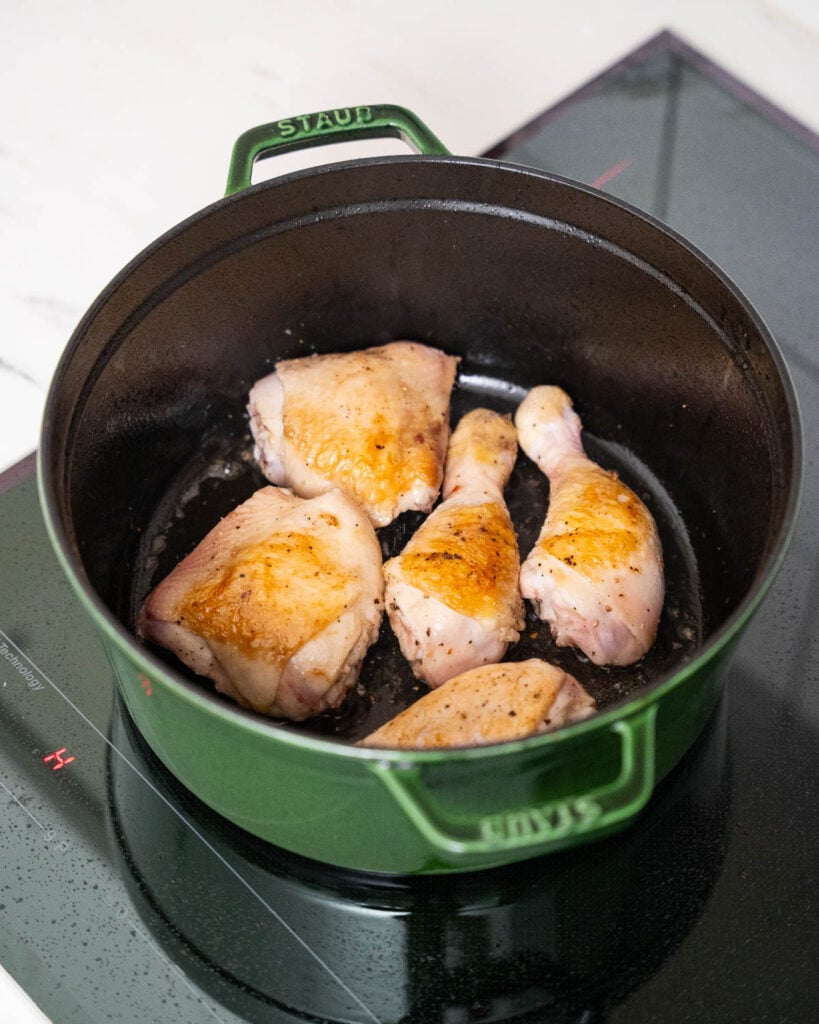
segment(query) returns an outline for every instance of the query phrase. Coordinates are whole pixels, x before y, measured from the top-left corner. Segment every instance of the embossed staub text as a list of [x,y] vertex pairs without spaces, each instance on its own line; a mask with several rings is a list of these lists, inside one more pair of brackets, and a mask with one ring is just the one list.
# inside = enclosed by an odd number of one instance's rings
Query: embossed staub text
[[521,810],[490,815],[482,819],[479,826],[481,838],[489,842],[506,843],[529,839],[556,840],[588,828],[601,816],[602,808],[598,802],[590,798],[583,797],[565,801],[559,801]]
[[372,121],[373,117],[372,109],[367,106],[358,106],[352,108],[348,107],[291,117],[274,122],[278,135],[282,138],[287,138],[303,133],[313,133],[346,127],[354,124],[363,125]]

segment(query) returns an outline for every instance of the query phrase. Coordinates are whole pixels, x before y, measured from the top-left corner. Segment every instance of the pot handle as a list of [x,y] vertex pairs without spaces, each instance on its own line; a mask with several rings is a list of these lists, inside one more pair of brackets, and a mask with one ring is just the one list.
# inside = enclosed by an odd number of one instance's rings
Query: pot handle
[[611,833],[637,815],[651,797],[655,779],[655,728],[657,708],[653,703],[628,718],[614,722],[610,728],[620,738],[621,766],[616,780],[593,790],[538,806],[497,812],[481,817],[462,815],[446,810],[439,804],[423,781],[421,765],[384,760],[373,762],[370,766],[432,848],[449,864],[467,865],[474,860],[485,861],[492,853],[523,852],[530,856],[573,845],[581,835],[584,841]]
[[240,136],[234,145],[228,175],[226,195],[230,195],[250,186],[254,162],[259,158],[315,146],[358,139],[393,137],[401,138],[422,155],[448,155],[448,151],[432,132],[412,113],[406,109],[396,105],[377,105],[339,108],[286,118],[249,129]]

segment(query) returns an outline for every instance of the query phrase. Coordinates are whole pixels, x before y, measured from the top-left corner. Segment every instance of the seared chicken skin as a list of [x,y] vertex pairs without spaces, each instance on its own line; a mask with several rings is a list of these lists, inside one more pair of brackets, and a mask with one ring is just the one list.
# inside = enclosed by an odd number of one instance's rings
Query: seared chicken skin
[[449,434],[449,405],[458,359],[435,349],[413,342],[397,342],[360,351],[311,356],[277,363],[275,372],[257,382],[250,392],[248,408],[257,459],[265,476],[273,483],[285,485],[301,496],[312,497],[338,486],[362,506],[376,527],[384,527],[405,510],[430,511],[439,494]]
[[453,678],[417,701],[359,743],[363,747],[402,749],[422,749],[477,746],[523,738],[553,730],[563,725],[587,718],[595,712],[595,702],[576,679],[555,666],[537,659],[481,666]]
[[655,521],[643,502],[611,472],[605,470],[585,456],[581,440],[582,425],[565,392],[555,386],[534,387],[514,415],[521,447],[550,479],[549,511],[537,542],[521,568],[520,580],[522,596],[533,601],[540,618],[549,622],[556,644],[576,646],[597,665],[627,665],[641,658],[654,643],[664,598],[663,554]]
[[450,678],[476,666],[500,661],[510,643],[516,641],[524,624],[524,608],[518,585],[520,564],[516,536],[502,495],[517,456],[516,432],[509,418],[485,409],[476,409],[464,416],[452,436],[446,461],[442,503],[428,517],[399,555],[385,563],[385,601],[392,628],[416,676],[435,688]]
[[362,511],[337,490],[307,501],[281,488],[264,487],[222,519],[187,557],[144,600],[139,621],[139,635],[167,648],[198,674],[212,678],[219,690],[246,707],[270,716],[301,720],[338,705],[357,678],[367,649],[376,640],[383,611],[382,553],[373,528]]

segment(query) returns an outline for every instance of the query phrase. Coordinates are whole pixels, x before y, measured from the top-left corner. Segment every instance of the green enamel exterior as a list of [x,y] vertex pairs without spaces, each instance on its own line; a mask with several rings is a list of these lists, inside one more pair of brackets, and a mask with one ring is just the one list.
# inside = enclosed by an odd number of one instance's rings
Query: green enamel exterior
[[199,798],[240,827],[295,853],[342,866],[386,873],[438,872],[493,867],[601,838],[627,825],[646,806],[656,782],[674,765],[698,734],[719,696],[726,650],[696,672],[681,674],[660,692],[575,727],[526,741],[460,751],[405,752],[364,750],[282,731],[184,687],[151,666],[149,674],[131,648],[107,635],[105,644],[127,707],[145,739],[167,767]]
[[313,859],[350,868],[392,874],[436,873],[490,868],[603,838],[629,825],[649,801],[654,787],[680,760],[704,726],[722,691],[724,672],[734,648],[776,574],[792,533],[792,524],[782,544],[780,557],[738,615],[687,665],[640,698],[553,733],[514,742],[461,750],[385,751],[359,748],[278,728],[158,669],[119,623],[95,601],[62,548],[53,509],[38,462],[40,495],[48,534],[69,581],[100,632],[126,706],[141,733],[162,762],[194,795],[241,828],[278,846]]
[[677,763],[699,733],[721,694],[723,672],[737,639],[763,596],[763,587],[732,628],[697,659],[643,697],[563,730],[522,741],[461,750],[385,751],[359,748],[280,729],[158,669],[111,616],[101,611],[59,545],[50,500],[43,490],[41,469],[39,476],[45,524],[66,575],[100,632],[127,709],[145,739],[166,767],[197,797],[238,826],[278,846],[307,857],[345,867],[392,874],[433,873],[490,868],[598,839],[624,828],[647,804],[655,784]]
[[281,730],[185,686],[141,660],[136,650],[106,628],[105,643],[125,704],[146,741],[171,772],[202,801],[242,828],[281,847],[320,861],[370,871],[401,874],[485,869],[598,839],[622,829],[646,806],[656,783],[678,762],[703,727],[720,694],[723,670],[734,644],[727,639],[700,664],[693,665],[644,698],[565,730],[520,742],[464,750],[417,752],[364,750]]

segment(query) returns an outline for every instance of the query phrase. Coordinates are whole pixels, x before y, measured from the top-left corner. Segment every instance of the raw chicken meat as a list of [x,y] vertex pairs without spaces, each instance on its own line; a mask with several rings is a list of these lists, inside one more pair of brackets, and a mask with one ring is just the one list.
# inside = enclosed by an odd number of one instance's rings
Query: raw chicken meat
[[518,585],[520,562],[515,533],[502,493],[517,457],[516,431],[509,418],[486,409],[476,409],[464,416],[453,433],[447,457],[442,502],[416,532],[401,554],[384,564],[386,610],[402,651],[416,675],[435,688],[450,678],[476,666],[500,661],[511,642],[517,641],[524,624],[524,608]]
[[310,501],[299,498],[283,488],[264,487],[222,519],[190,554],[148,595],[141,608],[139,635],[169,649],[198,674],[214,679],[217,689],[246,707],[270,716],[301,720],[338,705],[357,679],[366,651],[377,637],[383,611],[382,553],[374,531],[364,514],[337,489]]
[[397,342],[360,351],[311,356],[277,363],[275,372],[257,382],[250,391],[248,408],[256,455],[265,476],[273,483],[285,485],[308,498],[338,486],[360,504],[376,527],[384,527],[405,510],[429,511],[438,497],[449,435],[449,405],[458,359],[416,342]]
[[455,677],[426,695],[360,742],[358,746],[399,749],[421,749],[476,746],[522,738],[553,730],[563,725],[585,719],[595,712],[595,702],[576,679],[555,666],[537,658],[524,661],[480,666]]
[[549,622],[556,644],[577,646],[596,665],[628,665],[641,658],[654,642],[664,598],[663,556],[655,520],[641,500],[611,472],[605,470],[585,456],[580,437],[582,426],[567,394],[558,387],[544,386],[534,388],[518,408],[515,418],[520,446],[550,479],[549,511],[535,547],[524,561],[520,574],[521,594],[534,602],[539,618]]

